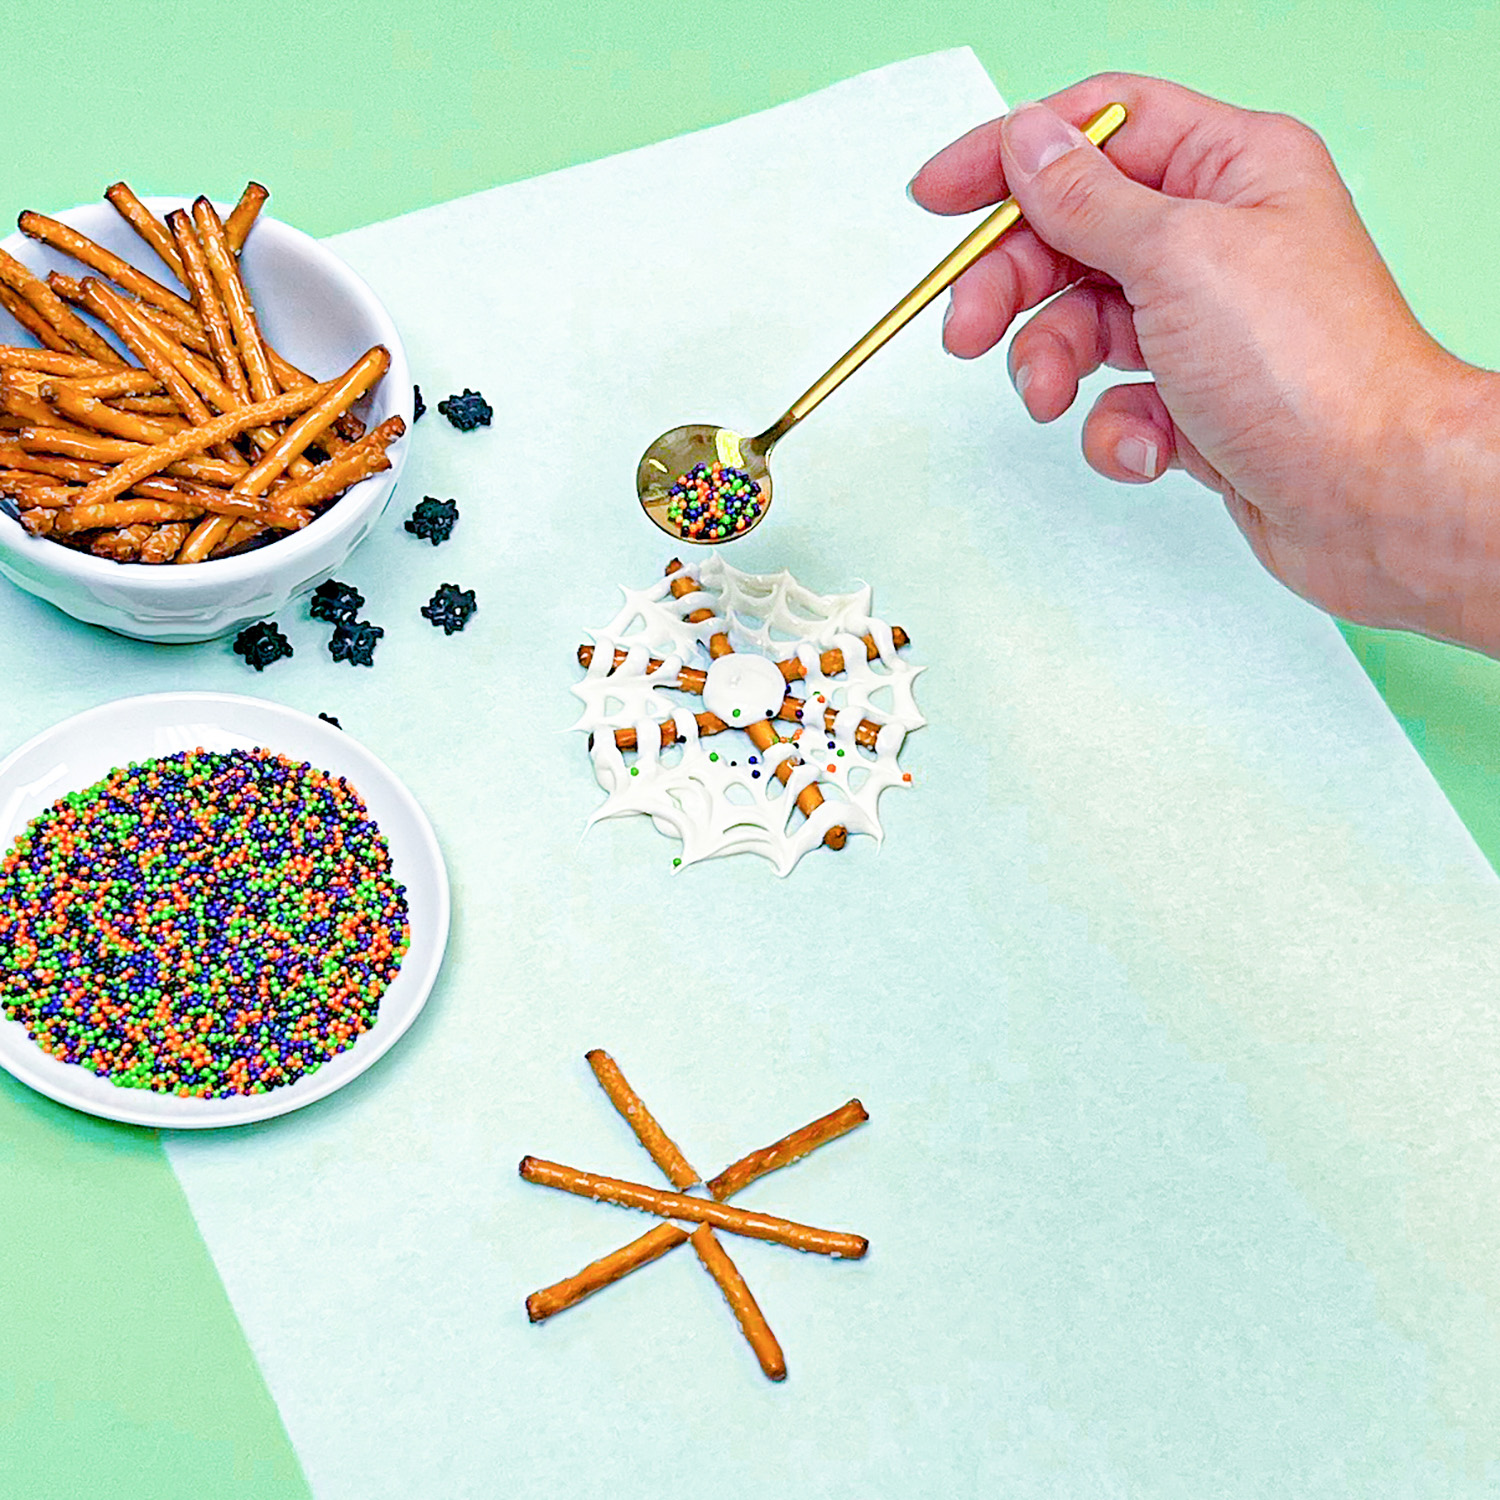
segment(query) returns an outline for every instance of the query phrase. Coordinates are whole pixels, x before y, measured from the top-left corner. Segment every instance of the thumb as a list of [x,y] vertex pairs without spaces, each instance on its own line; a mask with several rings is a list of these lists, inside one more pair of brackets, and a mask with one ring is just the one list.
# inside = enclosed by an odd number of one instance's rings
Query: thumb
[[1152,260],[1151,245],[1159,239],[1158,228],[1168,211],[1170,200],[1125,176],[1083,133],[1043,104],[1024,104],[1009,113],[1001,123],[1001,153],[1007,184],[1035,233],[1051,248],[1126,285]]

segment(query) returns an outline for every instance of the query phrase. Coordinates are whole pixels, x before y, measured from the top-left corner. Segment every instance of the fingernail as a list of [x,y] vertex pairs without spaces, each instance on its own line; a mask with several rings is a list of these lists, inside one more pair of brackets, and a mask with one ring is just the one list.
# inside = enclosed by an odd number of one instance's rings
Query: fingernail
[[1002,133],[1016,170],[1028,181],[1062,156],[1086,143],[1086,138],[1044,105],[1031,103],[1019,106],[1005,117],[1002,123]]
[[1158,472],[1158,448],[1156,444],[1137,437],[1126,437],[1119,442],[1115,451],[1116,460],[1123,469],[1142,478],[1154,479]]
[[943,315],[940,341],[945,352],[950,354],[954,351],[949,349],[946,340],[946,331],[955,311],[955,305],[952,292],[950,291],[949,300]]
[[1012,374],[1013,385],[1017,393],[1024,401],[1025,393],[1032,378],[1033,371],[1029,364],[1023,363],[1016,368]]
[[908,183],[905,188],[906,196],[914,203],[918,203],[914,191],[914,186],[916,179],[915,175]]

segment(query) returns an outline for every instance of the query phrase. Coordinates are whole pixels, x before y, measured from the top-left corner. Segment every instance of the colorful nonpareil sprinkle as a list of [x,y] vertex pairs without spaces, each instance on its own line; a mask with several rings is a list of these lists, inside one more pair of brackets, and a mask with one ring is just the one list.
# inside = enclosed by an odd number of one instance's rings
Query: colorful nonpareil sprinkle
[[716,462],[710,465],[701,463],[675,481],[668,491],[667,518],[685,538],[697,540],[724,540],[746,530],[759,517],[762,507],[758,486],[746,471]]
[[377,1020],[381,996],[395,977],[410,940],[404,889],[394,881],[387,842],[347,780],[261,748],[223,753],[194,750],[117,769],[101,782],[61,799],[32,821],[0,862],[0,1006],[46,1053],[127,1087],[201,1098],[256,1094],[293,1083],[352,1045]]

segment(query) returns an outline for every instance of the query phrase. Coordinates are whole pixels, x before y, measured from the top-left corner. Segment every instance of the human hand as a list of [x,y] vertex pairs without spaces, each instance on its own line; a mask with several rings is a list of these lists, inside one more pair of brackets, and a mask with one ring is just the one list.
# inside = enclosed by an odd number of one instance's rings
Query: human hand
[[[1496,377],[1460,363],[1432,340],[1413,317],[1365,230],[1326,150],[1314,132],[1289,118],[1241,110],[1159,80],[1112,74],[1091,79],[968,133],[921,168],[910,189],[918,204],[938,213],[964,213],[1015,194],[1026,220],[955,283],[942,337],[950,353],[973,358],[994,346],[1020,312],[1047,302],[1015,335],[1008,355],[1012,377],[1031,416],[1051,422],[1073,404],[1080,379],[1102,366],[1150,373],[1152,381],[1117,385],[1099,397],[1083,426],[1087,462],[1108,478],[1145,483],[1176,465],[1219,492],[1262,563],[1288,586],[1333,613],[1365,623],[1414,629],[1500,652],[1500,527],[1489,515],[1500,477]],[[1131,113],[1104,156],[1075,125],[1116,99]]]

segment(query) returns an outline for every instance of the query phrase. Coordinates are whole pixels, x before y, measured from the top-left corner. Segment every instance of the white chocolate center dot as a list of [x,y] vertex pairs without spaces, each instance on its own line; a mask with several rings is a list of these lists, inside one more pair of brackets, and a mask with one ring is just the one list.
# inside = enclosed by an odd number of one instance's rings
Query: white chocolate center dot
[[731,653],[715,659],[708,668],[703,694],[705,708],[732,727],[745,727],[757,720],[763,721],[775,713],[786,695],[786,681],[774,663],[759,655]]

